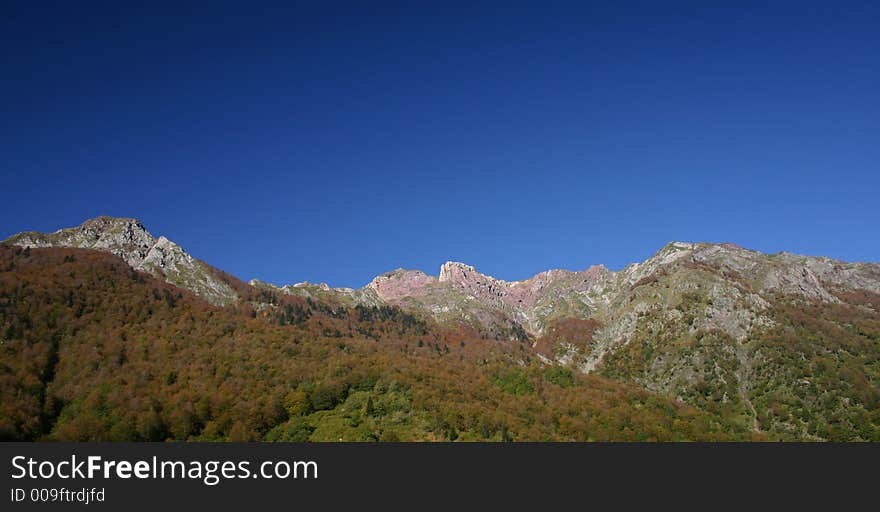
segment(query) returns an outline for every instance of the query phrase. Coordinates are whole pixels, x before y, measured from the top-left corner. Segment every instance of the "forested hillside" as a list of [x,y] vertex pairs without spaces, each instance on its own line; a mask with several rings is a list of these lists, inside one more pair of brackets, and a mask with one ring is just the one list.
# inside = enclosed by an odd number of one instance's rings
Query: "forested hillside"
[[243,300],[223,308],[133,268],[115,255],[86,249],[58,248],[24,248],[0,245],[0,437],[7,440],[268,440],[272,441],[613,440],[723,440],[764,438],[724,415],[705,412],[636,386],[540,362],[528,341],[495,341],[465,326],[439,325],[389,306],[349,306],[256,289],[215,271]]

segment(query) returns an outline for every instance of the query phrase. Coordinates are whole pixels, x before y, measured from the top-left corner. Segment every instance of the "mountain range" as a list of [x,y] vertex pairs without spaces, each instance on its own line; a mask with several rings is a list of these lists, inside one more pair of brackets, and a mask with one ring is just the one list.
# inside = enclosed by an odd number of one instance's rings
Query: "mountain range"
[[[788,253],[765,254],[732,244],[670,242],[642,263],[634,263],[616,272],[598,264],[580,271],[548,270],[521,281],[505,281],[483,274],[466,263],[446,262],[435,276],[419,270],[398,269],[379,275],[361,289],[335,288],[322,284],[277,285],[254,280],[246,284],[195,258],[165,237],[154,238],[136,219],[101,217],[52,233],[21,232],[2,243],[22,249],[83,249],[113,254],[133,269],[189,293],[216,309],[243,310],[289,322],[295,305],[306,304],[310,311],[325,310],[333,319],[352,314],[364,322],[364,312],[399,311],[409,324],[424,322],[424,331],[458,332],[504,351],[511,367],[559,368],[633,386],[689,406],[749,432],[782,439],[880,440],[880,264],[847,262]],[[364,327],[359,334],[373,333]]]

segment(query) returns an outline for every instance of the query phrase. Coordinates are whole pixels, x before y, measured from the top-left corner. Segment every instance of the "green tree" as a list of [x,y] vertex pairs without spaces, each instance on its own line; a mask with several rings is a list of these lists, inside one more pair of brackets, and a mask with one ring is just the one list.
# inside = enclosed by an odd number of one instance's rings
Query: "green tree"
[[288,392],[284,399],[284,407],[290,416],[296,416],[308,414],[311,410],[311,404],[307,392],[300,390],[296,390]]

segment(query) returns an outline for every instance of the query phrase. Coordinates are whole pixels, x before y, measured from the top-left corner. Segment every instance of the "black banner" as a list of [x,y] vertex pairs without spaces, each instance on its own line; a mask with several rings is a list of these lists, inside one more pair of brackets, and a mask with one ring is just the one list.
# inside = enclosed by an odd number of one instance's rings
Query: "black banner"
[[242,510],[272,506],[336,510],[353,507],[374,510],[450,507],[460,511],[480,507],[545,510],[554,505],[588,510],[602,506],[628,509],[645,506],[702,509],[733,505],[761,510],[773,505],[788,510],[801,505],[825,505],[838,509],[849,503],[873,506],[877,481],[875,470],[880,448],[875,445],[690,444],[267,444],[1,443],[5,489],[3,510],[83,509],[122,510]]

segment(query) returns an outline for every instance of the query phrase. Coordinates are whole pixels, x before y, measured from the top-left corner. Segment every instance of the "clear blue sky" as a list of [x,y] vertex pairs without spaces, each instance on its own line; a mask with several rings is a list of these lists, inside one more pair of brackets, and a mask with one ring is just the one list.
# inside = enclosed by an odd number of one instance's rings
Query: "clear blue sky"
[[2,48],[0,150],[3,186],[0,207],[0,239],[23,230],[55,230],[101,214],[138,217],[155,235],[164,234],[200,258],[245,279],[256,277],[273,282],[324,281],[336,286],[361,286],[378,273],[398,267],[419,268],[434,274],[444,260],[462,260],[503,279],[519,279],[552,267],[580,269],[599,262],[616,269],[647,257],[668,241],[729,241],[767,252],[782,250],[854,260],[880,261],[880,6],[826,2],[824,9],[802,1],[763,7],[758,3],[674,2],[570,4],[543,1],[511,7],[508,2],[404,7],[383,2],[267,8],[258,2],[210,3],[189,7],[89,7],[31,2],[3,3],[0,25]]

